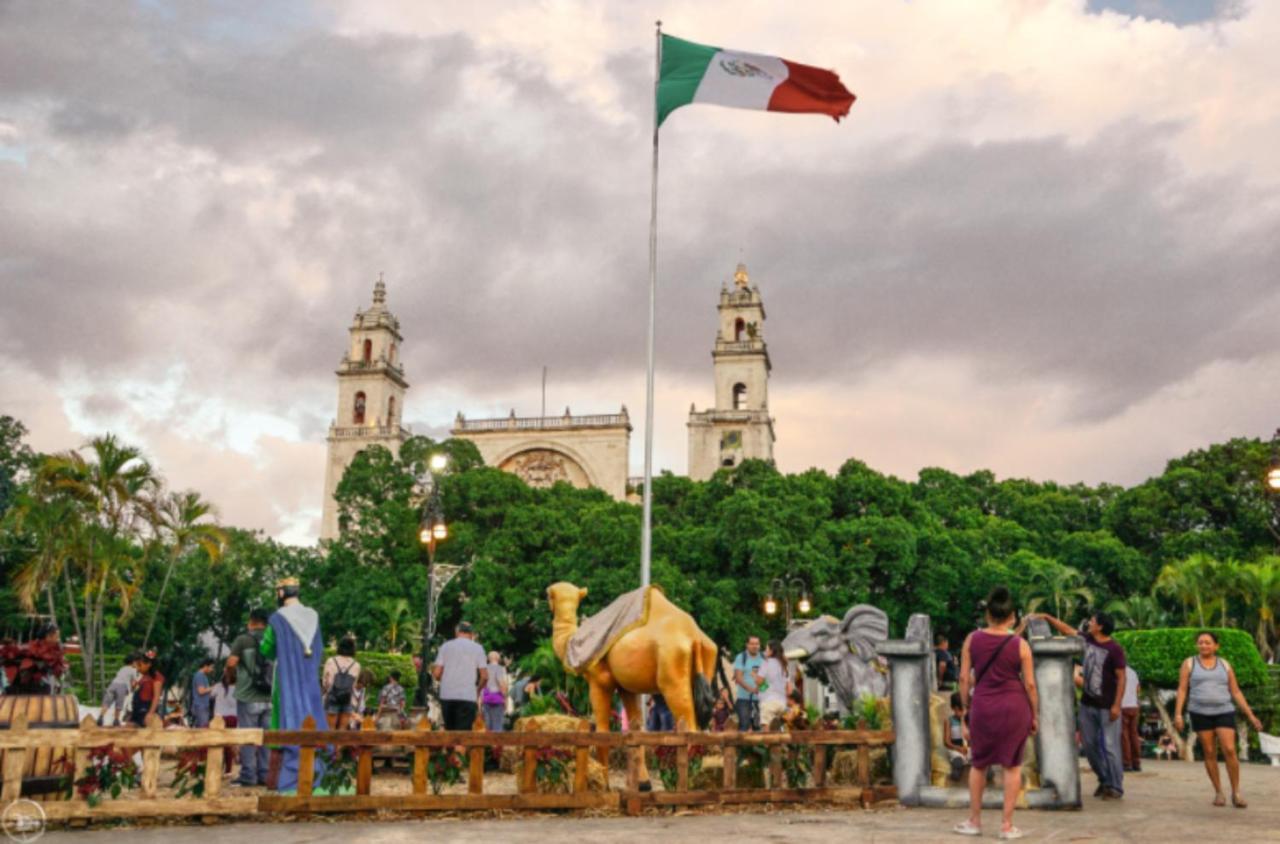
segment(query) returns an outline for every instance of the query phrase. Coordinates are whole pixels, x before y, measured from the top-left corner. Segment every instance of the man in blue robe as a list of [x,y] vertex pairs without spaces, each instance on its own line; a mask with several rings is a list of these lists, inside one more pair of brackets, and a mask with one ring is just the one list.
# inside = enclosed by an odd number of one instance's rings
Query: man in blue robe
[[[303,721],[309,715],[313,718],[317,729],[326,729],[327,723],[319,680],[324,655],[318,613],[300,602],[300,584],[296,578],[288,578],[278,582],[276,590],[279,609],[271,615],[260,648],[261,654],[275,663],[270,726],[273,730],[303,730]],[[297,788],[299,749],[296,745],[282,748],[282,762],[276,785],[278,792],[295,792]],[[323,770],[317,758],[315,782],[319,782]]]

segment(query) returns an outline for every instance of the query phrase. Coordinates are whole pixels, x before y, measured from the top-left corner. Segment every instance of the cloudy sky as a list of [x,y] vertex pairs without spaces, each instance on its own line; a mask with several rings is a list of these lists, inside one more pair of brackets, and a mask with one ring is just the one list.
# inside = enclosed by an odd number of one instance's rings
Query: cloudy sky
[[229,521],[302,542],[318,533],[325,445],[348,323],[382,271],[405,336],[409,425],[438,436],[460,409],[470,417],[538,412],[540,367],[549,366],[548,407],[607,413],[626,403],[634,416],[633,467],[640,467],[654,17],[687,39],[834,67],[860,98],[847,121],[698,107],[679,110],[664,124],[662,140],[657,464],[684,472],[688,406],[709,404],[716,293],[742,259],[766,298],[780,467],[835,469],[850,456],[909,479],[924,465],[1064,481],[1133,483],[1160,471],[1166,458],[1233,435],[1268,436],[1279,420],[1280,236],[1280,3],[1213,0],[877,0],[820,4],[733,2],[604,3],[58,2],[0,0],[0,411],[23,419],[37,449],[64,450],[108,429],[143,447],[174,487],[201,489]]

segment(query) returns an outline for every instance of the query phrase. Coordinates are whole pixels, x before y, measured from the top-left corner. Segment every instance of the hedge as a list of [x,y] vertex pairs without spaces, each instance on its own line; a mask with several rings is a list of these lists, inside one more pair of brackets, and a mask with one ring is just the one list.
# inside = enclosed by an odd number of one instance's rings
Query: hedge
[[[1130,630],[1116,631],[1114,637],[1126,651],[1127,660],[1138,674],[1141,683],[1168,688],[1177,688],[1181,666],[1187,658],[1196,654],[1196,639],[1202,628],[1171,628],[1152,630]],[[1256,688],[1268,686],[1269,678],[1266,665],[1262,659],[1251,636],[1243,631],[1229,628],[1209,628],[1218,636],[1220,644],[1219,654],[1231,664],[1241,688]]]

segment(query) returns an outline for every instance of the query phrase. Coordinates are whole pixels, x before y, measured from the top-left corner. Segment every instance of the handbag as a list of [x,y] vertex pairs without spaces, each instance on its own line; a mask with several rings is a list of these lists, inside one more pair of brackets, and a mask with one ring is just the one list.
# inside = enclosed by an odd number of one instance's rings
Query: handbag
[[482,693],[481,700],[484,705],[500,705],[505,703],[505,696],[501,690],[496,690],[485,688]]

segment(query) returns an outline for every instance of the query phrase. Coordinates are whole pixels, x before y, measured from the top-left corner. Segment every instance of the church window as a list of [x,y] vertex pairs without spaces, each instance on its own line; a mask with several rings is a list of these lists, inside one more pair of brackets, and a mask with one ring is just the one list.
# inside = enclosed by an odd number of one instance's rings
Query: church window
[[388,359],[390,363],[394,364],[396,361],[397,348],[395,343],[391,343],[389,349],[389,357]]
[[369,339],[365,339],[363,345],[363,362],[367,364],[371,362],[372,358],[372,341]]
[[742,342],[746,333],[746,324],[744,318],[736,318],[735,323],[734,338],[735,342]]
[[395,397],[393,396],[388,398],[387,421],[388,426],[394,426],[396,403]]
[[745,384],[739,383],[734,385],[732,393],[733,401],[733,409],[738,410],[742,410],[746,409],[747,401],[747,389]]
[[366,397],[364,392],[357,392],[354,399],[353,420],[353,424],[358,425],[363,425],[365,421]]

